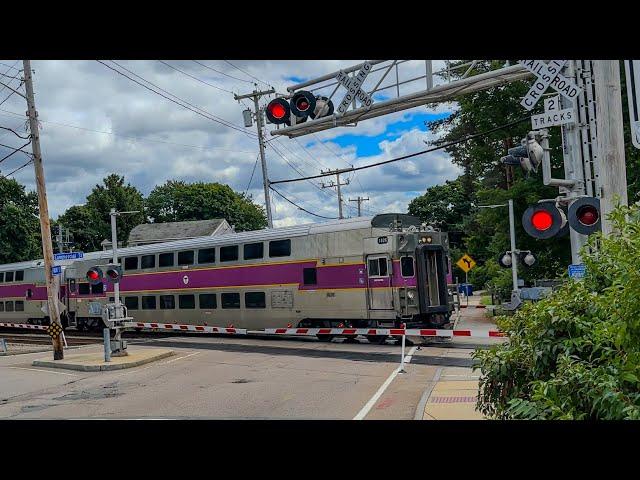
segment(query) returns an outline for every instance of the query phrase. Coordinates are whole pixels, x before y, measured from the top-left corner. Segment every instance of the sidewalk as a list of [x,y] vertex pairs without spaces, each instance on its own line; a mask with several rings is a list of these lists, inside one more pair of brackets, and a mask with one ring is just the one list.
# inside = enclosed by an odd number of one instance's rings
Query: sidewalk
[[[470,367],[453,367],[443,366],[438,369],[433,381],[424,392],[421,404],[423,408],[422,420],[480,420],[485,418],[481,413],[475,410],[478,388],[479,371],[475,371]],[[469,297],[469,307],[461,309],[461,317],[456,326],[457,329],[492,330],[497,328],[492,317],[485,316],[486,308],[474,308],[480,304],[481,295],[474,295]],[[470,359],[476,345],[490,346],[507,341],[504,339],[456,338],[452,340],[452,345],[439,355],[446,358],[463,358]],[[461,303],[466,304],[466,299],[461,299]],[[470,348],[465,348],[466,343]]]

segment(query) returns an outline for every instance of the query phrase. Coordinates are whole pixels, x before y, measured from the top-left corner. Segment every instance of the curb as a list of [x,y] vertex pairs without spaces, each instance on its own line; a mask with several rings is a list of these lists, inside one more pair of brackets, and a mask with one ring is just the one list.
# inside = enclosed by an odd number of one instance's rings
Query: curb
[[32,364],[34,366],[68,369],[71,370],[91,372],[100,371],[105,371],[118,370],[135,367],[166,358],[175,354],[172,350],[166,352],[160,353],[151,357],[128,363],[96,365],[85,365],[74,363],[62,363],[58,361],[40,360],[34,360]]

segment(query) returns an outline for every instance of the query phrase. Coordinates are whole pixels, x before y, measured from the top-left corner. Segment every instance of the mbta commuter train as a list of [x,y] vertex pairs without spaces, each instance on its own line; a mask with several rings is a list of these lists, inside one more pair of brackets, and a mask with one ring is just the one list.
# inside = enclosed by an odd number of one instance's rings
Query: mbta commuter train
[[[129,315],[139,322],[175,323],[256,329],[283,327],[312,327],[397,328],[403,323],[412,328],[448,328],[453,305],[446,283],[450,279],[447,234],[421,224],[418,218],[403,214],[381,214],[374,217],[360,217],[336,221],[188,239],[119,249],[119,258],[124,274],[120,282],[120,295]],[[84,259],[56,262],[64,267],[60,279],[60,301],[64,306],[62,317],[63,326],[80,329],[102,329],[101,308],[104,303],[113,302],[113,285],[107,282],[90,285],[85,276],[92,266],[112,263],[112,251],[85,253]],[[0,266],[0,322],[48,324],[43,261],[39,260]],[[371,337],[370,341],[381,341],[385,338]]]

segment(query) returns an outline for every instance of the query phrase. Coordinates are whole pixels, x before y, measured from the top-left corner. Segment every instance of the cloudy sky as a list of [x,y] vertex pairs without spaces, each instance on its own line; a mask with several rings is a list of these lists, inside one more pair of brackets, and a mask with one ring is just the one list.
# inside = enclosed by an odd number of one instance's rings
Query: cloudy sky
[[[232,92],[242,94],[271,85],[281,94],[294,83],[324,75],[361,62],[357,60],[342,61],[153,60],[104,62],[150,88],[192,105],[211,118],[205,118],[164,98],[95,61],[32,61],[50,212],[54,219],[71,205],[83,203],[91,188],[109,173],[123,174],[126,180],[147,195],[153,188],[169,179],[226,183],[239,192],[248,191],[259,204],[264,202],[260,164],[254,169],[258,155],[256,127],[244,128],[242,113],[253,101],[235,102]],[[425,121],[446,117],[455,108],[455,104],[441,104],[436,110],[420,107],[360,122],[356,127],[340,127],[293,139],[269,134],[276,126],[268,124],[266,154],[270,180],[278,180],[316,174],[322,169],[364,165],[425,149],[423,141],[434,138],[424,125]],[[344,175],[351,182],[343,188],[345,217],[356,216],[356,204],[347,200],[359,196],[370,197],[363,205],[364,214],[387,212],[405,212],[409,201],[428,187],[456,177],[459,172],[445,152],[438,151],[384,166]],[[319,188],[322,179],[282,184],[275,187],[294,202],[312,212],[329,217],[337,217],[337,196],[335,190]],[[10,91],[0,85],[0,126],[9,127],[24,135],[26,105],[22,98],[14,94],[4,101]],[[281,226],[319,221],[272,193],[274,226]],[[20,79],[10,80],[22,66],[22,61],[0,60],[0,81],[17,88]],[[424,61],[409,61],[399,66],[400,81],[424,74]],[[0,164],[0,172],[5,176],[28,160],[23,154],[16,154]],[[33,168],[29,166],[12,175],[33,190]],[[0,129],[0,143],[17,147],[26,142]],[[401,96],[425,87],[423,79],[400,86]],[[365,90],[375,84],[383,72],[370,74],[363,86]],[[373,97],[375,102],[398,94],[395,87]],[[341,87],[333,99],[338,104],[345,92]],[[0,147],[0,159],[11,151]]]

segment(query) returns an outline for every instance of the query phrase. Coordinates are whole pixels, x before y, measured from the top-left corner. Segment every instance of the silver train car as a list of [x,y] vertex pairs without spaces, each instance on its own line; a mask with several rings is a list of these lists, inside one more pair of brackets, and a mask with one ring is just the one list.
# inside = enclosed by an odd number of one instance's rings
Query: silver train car
[[[129,316],[140,322],[175,323],[256,329],[283,327],[399,327],[402,323],[415,328],[447,328],[453,307],[447,284],[450,279],[447,234],[422,225],[418,218],[403,214],[383,214],[373,217],[360,217],[322,223],[220,235],[119,249],[119,258],[124,274],[120,284],[120,294]],[[64,306],[63,325],[82,329],[102,329],[101,304],[113,301],[113,285],[109,283],[90,285],[86,279],[87,271],[94,266],[109,264],[112,259],[112,251],[86,253],[81,260],[62,262],[60,301]],[[0,322],[47,323],[46,292],[42,260],[0,266]]]

